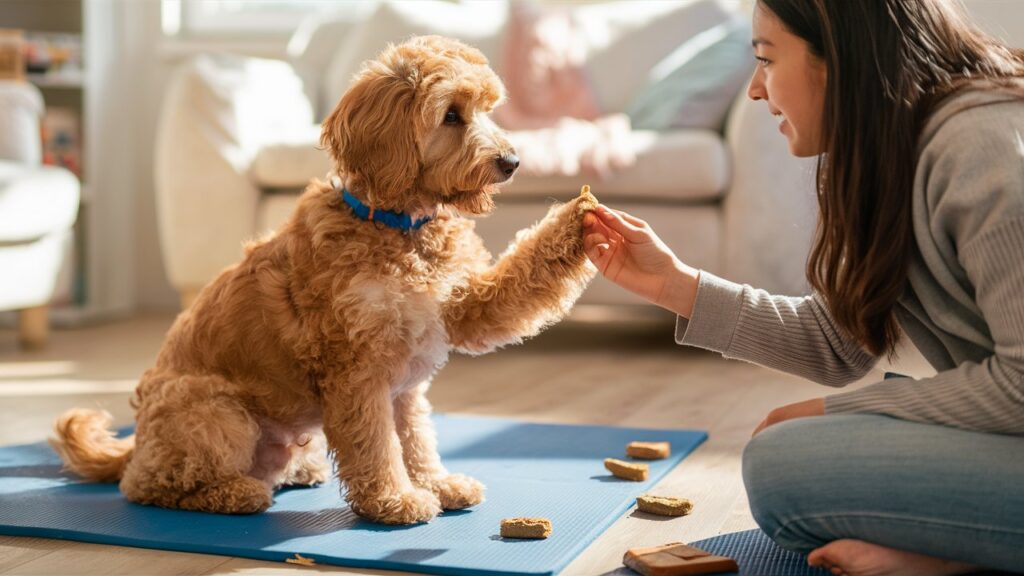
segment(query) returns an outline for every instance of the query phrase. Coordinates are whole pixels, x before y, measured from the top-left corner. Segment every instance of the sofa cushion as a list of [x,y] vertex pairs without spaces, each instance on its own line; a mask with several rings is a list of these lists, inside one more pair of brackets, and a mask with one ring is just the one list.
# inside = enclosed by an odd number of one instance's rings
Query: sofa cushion
[[304,186],[314,177],[323,178],[332,168],[332,162],[326,150],[319,149],[320,126],[313,125],[308,128],[305,137],[270,144],[265,146],[258,151],[249,169],[249,177],[261,188],[291,188]]
[[562,199],[567,192],[577,191],[583,183],[589,183],[601,200],[640,200],[644,199],[685,203],[714,201],[722,197],[729,184],[730,167],[727,149],[720,135],[708,130],[689,130],[666,132],[634,131],[629,136],[636,152],[636,162],[632,166],[616,171],[606,181],[598,181],[593,177],[581,176],[548,176],[540,177],[520,175],[503,191],[503,200],[513,200],[518,197],[554,196]]
[[[605,182],[584,175],[568,176],[533,176],[520,173],[505,190],[503,198],[558,196],[577,188],[587,180],[602,198],[650,199],[685,203],[714,201],[720,198],[729,185],[730,166],[727,149],[720,135],[710,130],[683,130],[666,132],[632,131],[629,136],[636,154],[636,164],[616,171]],[[312,132],[308,141],[274,144],[260,149],[250,169],[250,176],[259,187],[272,189],[294,189],[303,187],[313,178],[323,178],[333,166],[326,152],[318,148]]]
[[257,235],[267,234],[277,229],[288,220],[296,205],[301,192],[296,190],[291,192],[282,192],[262,195],[257,211],[256,231]]
[[30,242],[54,233],[69,230],[77,218],[79,203],[79,182],[72,173],[63,168],[51,166],[27,166],[13,162],[0,160],[0,244]]

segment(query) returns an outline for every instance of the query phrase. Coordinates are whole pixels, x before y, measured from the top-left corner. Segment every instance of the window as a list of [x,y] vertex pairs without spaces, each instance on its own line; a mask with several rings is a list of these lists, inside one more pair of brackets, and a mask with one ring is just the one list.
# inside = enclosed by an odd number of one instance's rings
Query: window
[[286,35],[294,31],[305,18],[317,14],[335,14],[341,17],[350,17],[354,20],[365,18],[376,5],[377,0],[162,0],[161,11],[164,34],[169,35],[204,36],[232,36],[257,34],[270,35]]

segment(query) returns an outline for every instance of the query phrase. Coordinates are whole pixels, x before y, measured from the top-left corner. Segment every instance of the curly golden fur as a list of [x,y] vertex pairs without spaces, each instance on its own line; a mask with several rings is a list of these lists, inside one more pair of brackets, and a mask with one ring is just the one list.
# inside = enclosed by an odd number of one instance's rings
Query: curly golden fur
[[[143,374],[133,400],[138,424],[133,438],[116,441],[107,429],[109,418],[96,411],[72,410],[59,418],[53,443],[69,469],[93,481],[120,481],[120,489],[132,502],[220,513],[253,513],[269,508],[276,486],[320,484],[331,472],[327,453],[333,454],[348,503],[356,513],[379,522],[401,524],[429,521],[443,509],[465,508],[483,501],[484,486],[473,478],[448,472],[439,459],[426,390],[452,350],[478,355],[529,337],[564,316],[595,272],[581,249],[581,219],[597,202],[588,194],[552,208],[544,219],[520,233],[496,262],[487,252],[466,213],[482,214],[494,207],[491,197],[514,170],[514,150],[487,114],[503,99],[503,88],[480,51],[441,37],[419,37],[389,48],[362,69],[323,126],[322,139],[336,163],[337,175],[325,182],[314,180],[303,194],[292,217],[273,236],[247,245],[244,260],[221,273],[173,324],[154,366]],[[377,209],[434,217],[418,230],[403,231],[357,217],[340,198],[340,184]]]

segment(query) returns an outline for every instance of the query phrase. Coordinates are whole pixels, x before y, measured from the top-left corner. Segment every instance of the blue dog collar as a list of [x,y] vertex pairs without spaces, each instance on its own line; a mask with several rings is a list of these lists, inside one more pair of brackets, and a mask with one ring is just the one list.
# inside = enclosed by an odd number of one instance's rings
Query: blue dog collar
[[408,214],[370,208],[350,193],[347,189],[343,188],[342,193],[345,202],[359,218],[367,220],[379,222],[389,227],[405,231],[412,230],[417,230],[423,225],[431,220],[430,216],[418,219],[414,223]]

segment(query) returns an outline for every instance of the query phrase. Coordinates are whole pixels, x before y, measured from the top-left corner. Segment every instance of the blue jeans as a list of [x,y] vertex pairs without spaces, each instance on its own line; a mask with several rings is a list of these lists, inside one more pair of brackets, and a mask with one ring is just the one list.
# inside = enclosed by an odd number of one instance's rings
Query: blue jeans
[[770,426],[749,442],[743,456],[743,477],[755,521],[779,546],[804,553],[837,539],[851,538],[930,556],[972,563],[991,569],[1024,572],[1024,437],[970,432],[942,426],[915,423],[879,415],[832,415],[797,419]]

